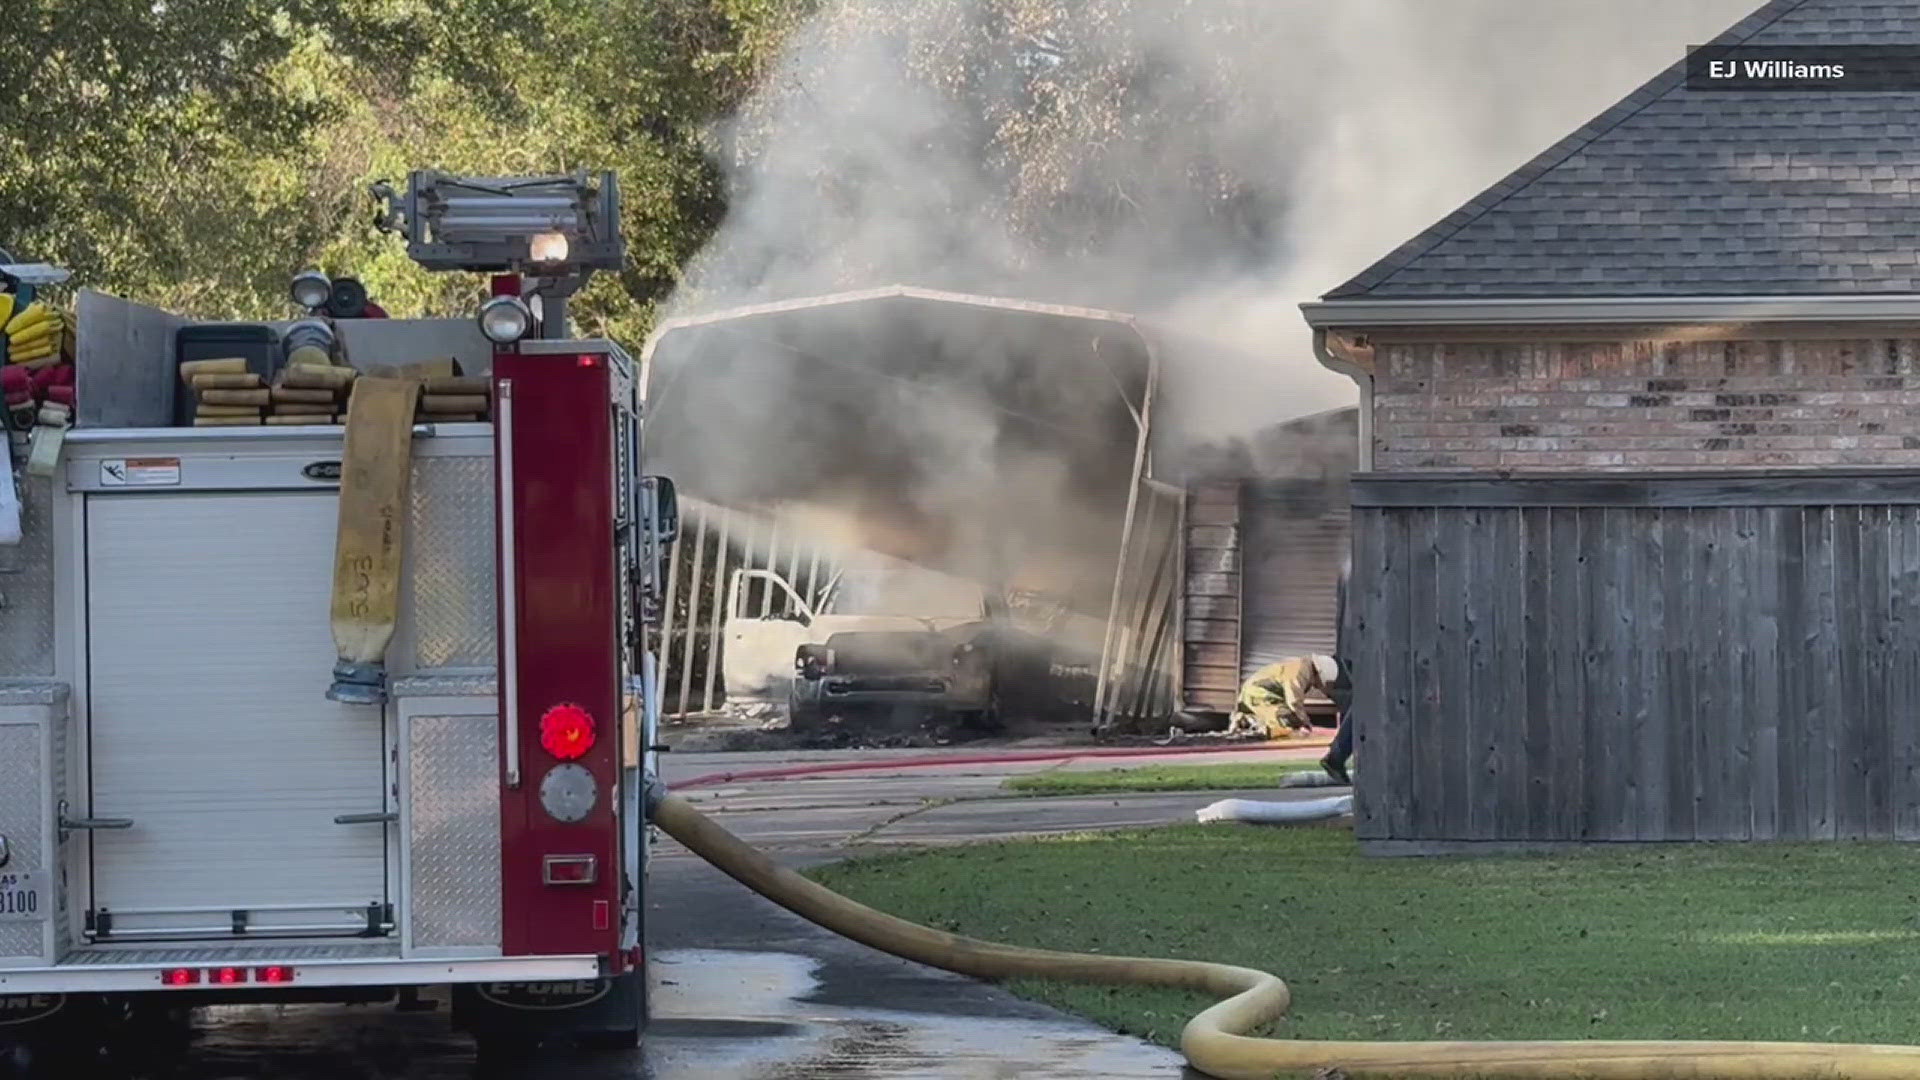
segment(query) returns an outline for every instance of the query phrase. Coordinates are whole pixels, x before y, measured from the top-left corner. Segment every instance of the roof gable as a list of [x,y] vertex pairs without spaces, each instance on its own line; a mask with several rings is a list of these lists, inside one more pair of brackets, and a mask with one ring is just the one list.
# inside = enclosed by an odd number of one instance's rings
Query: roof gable
[[[1376,298],[1783,295],[1920,292],[1920,208],[1913,197],[1920,178],[1920,93],[1839,93],[1828,91],[1688,92],[1683,58],[1599,116],[1330,293],[1327,299]],[[1714,39],[1712,44],[1920,44],[1920,0],[1772,0]]]

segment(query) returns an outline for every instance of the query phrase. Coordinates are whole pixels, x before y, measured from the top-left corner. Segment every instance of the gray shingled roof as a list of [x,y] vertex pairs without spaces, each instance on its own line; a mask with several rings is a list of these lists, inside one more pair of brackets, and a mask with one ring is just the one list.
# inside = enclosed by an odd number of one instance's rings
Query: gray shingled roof
[[[1326,296],[1332,298],[1548,297],[1916,293],[1920,284],[1920,93],[1688,92],[1682,61],[1461,208]],[[1772,0],[1714,40],[1714,44],[1920,44],[1920,0]]]

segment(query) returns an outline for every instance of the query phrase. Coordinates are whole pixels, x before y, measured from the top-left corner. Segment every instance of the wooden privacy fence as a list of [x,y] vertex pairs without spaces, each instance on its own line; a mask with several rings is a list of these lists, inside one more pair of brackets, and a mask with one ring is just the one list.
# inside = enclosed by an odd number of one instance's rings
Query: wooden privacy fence
[[1643,841],[1890,838],[1920,840],[1920,474],[1505,479],[1376,475],[1354,478],[1354,573],[1349,616],[1356,648],[1357,834],[1372,842]]

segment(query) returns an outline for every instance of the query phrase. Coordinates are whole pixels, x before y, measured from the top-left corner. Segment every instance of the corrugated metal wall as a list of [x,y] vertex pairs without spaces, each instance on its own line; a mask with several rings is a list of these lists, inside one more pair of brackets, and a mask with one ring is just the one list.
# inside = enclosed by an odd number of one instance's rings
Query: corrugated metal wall
[[1344,482],[1303,481],[1243,484],[1241,514],[1245,553],[1239,678],[1243,679],[1267,664],[1307,654],[1333,654],[1337,638],[1337,581],[1349,542],[1350,518]]
[[1180,466],[1188,491],[1185,542],[1182,706],[1191,712],[1229,712],[1244,678],[1268,663],[1309,653],[1331,654],[1336,650],[1339,574],[1350,547],[1349,479],[1358,461],[1358,409],[1345,408],[1296,419],[1204,449],[1191,450]]
[[1334,653],[1337,641],[1338,577],[1350,544],[1350,518],[1344,481],[1313,480],[1278,482],[1217,482],[1195,485],[1187,499],[1185,598],[1182,706],[1196,712],[1229,712],[1242,680],[1267,664],[1302,655]]
[[1188,493],[1185,530],[1184,611],[1182,674],[1182,707],[1197,712],[1228,712],[1233,706],[1240,681],[1241,582],[1240,541],[1240,482],[1228,481],[1198,484]]

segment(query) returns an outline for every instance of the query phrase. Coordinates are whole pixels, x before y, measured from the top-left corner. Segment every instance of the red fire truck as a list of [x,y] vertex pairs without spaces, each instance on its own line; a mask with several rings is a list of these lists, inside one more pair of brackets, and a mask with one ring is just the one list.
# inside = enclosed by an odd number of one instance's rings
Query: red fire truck
[[[621,264],[617,188],[612,174],[502,179],[414,173],[403,192],[376,188],[415,259],[430,268],[494,274],[478,319],[387,319],[348,283],[302,275],[294,290],[308,317],[279,323],[203,324],[98,292],[76,297],[75,417],[51,466],[21,471],[21,543],[0,554],[0,1047],[15,1058],[151,1035],[195,1007],[223,1003],[382,1001],[434,1008],[441,997],[487,1052],[560,1037],[598,1045],[635,1045],[647,1014],[640,919],[648,853],[640,785],[650,769],[655,716],[646,638],[665,550],[677,531],[671,483],[642,476],[633,362],[616,343],[566,337],[566,299],[595,270]],[[356,484],[356,416],[203,425],[183,406],[182,358],[216,356],[274,386],[291,353],[369,372],[430,361],[490,390],[483,418],[408,417],[403,494],[378,508],[377,536],[397,543],[393,631],[376,658],[346,663],[340,642],[341,587],[378,590],[378,568],[347,558],[343,486]]]

